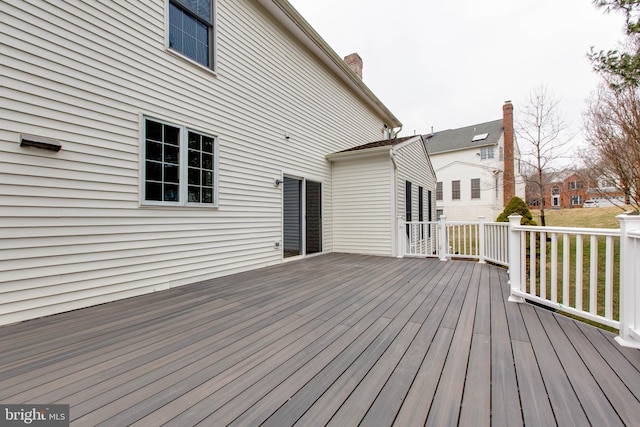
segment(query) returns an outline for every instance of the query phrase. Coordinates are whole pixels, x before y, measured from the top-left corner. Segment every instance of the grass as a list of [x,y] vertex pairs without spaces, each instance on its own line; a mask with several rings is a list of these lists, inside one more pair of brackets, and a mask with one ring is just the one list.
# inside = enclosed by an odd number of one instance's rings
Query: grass
[[[619,223],[615,216],[624,213],[623,209],[616,207],[604,207],[600,208],[587,208],[561,209],[557,210],[549,209],[545,210],[546,226],[576,227],[593,228],[611,228],[615,229],[619,228]],[[539,224],[541,223],[539,210],[532,210],[531,212],[535,221]]]
[[[624,213],[622,209],[615,207],[604,208],[545,210],[546,226],[617,229],[620,225],[615,216]],[[605,294],[604,287],[605,275],[606,237],[598,237],[597,242],[598,257],[597,266],[598,274],[597,285],[597,314],[604,316],[605,310]],[[591,242],[589,238],[585,236],[583,244],[583,266],[582,273],[583,277],[582,310],[589,311],[589,285]],[[615,237],[614,242],[614,259],[613,314],[614,319],[619,319],[619,238]],[[570,240],[570,258],[573,264],[569,274],[570,290],[569,306],[575,307],[576,291],[576,273],[575,269],[576,249],[576,240],[573,236]],[[562,301],[562,241],[559,235],[558,248],[558,301]],[[547,242],[546,247],[547,251],[546,263],[547,295],[549,298],[551,290],[550,286],[551,243]],[[540,224],[539,211],[532,211],[534,219]],[[540,289],[538,277],[537,294],[539,295]],[[538,262],[540,261],[538,249]]]

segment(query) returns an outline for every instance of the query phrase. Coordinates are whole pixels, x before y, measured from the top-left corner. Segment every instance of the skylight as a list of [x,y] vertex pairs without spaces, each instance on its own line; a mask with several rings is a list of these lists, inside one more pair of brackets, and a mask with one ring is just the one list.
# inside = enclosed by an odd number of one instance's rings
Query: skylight
[[472,138],[472,142],[480,141],[485,139],[488,137],[489,133],[484,133],[476,135]]

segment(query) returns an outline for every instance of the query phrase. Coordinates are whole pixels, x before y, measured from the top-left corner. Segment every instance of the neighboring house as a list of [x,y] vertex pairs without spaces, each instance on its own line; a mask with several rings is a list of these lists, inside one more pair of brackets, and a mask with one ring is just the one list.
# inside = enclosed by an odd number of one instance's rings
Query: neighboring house
[[[0,98],[0,324],[61,312],[280,263],[287,259],[340,250],[394,255],[394,214],[402,216],[403,180],[413,180],[412,199],[417,201],[418,186],[433,192],[432,172],[413,139],[390,142],[388,172],[378,174],[365,186],[358,174],[350,182],[348,166],[332,154],[388,137],[402,124],[285,0],[152,0],[141,2],[68,2],[31,0],[0,3],[0,43],[3,80]],[[352,239],[368,236],[347,227],[354,218],[368,224],[370,233],[384,239],[383,248],[364,247]],[[373,212],[381,207],[370,189],[387,186],[392,209],[384,222],[377,222]],[[350,212],[344,193],[361,202]],[[377,157],[371,156],[371,166],[379,166]]]
[[513,123],[513,106],[508,100],[503,107],[503,119],[497,120],[456,129],[443,131],[427,136],[426,146],[437,177],[436,204],[438,217],[445,215],[448,220],[473,220],[483,215],[488,221],[493,221],[502,211],[504,207],[513,196],[524,198],[524,181],[520,169],[520,152],[514,136]]
[[334,251],[341,252],[393,256],[400,256],[404,230],[404,221],[433,221],[435,217],[435,173],[426,151],[423,137],[418,135],[408,137],[379,141],[328,155],[327,158],[333,163],[333,201]]
[[[554,209],[583,207],[585,201],[590,200],[596,201],[599,206],[603,206],[624,205],[625,198],[623,193],[618,190],[613,182],[609,180],[603,179],[594,180],[589,177],[588,171],[582,170],[566,169],[556,173],[545,174],[544,178],[545,182],[544,191],[545,207]],[[527,200],[530,206],[539,206],[540,203],[535,190],[528,191]]]

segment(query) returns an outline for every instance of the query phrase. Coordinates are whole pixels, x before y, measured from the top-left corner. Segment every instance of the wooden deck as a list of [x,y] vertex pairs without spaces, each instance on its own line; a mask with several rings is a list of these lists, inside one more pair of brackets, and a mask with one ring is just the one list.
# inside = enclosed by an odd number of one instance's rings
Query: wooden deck
[[640,352],[615,345],[612,334],[526,304],[507,303],[507,273],[501,268],[469,262],[386,258],[330,254],[0,328],[0,403],[70,403],[72,425],[201,426],[235,425],[244,426],[334,425],[399,426],[477,426],[560,425],[591,426],[640,425]]

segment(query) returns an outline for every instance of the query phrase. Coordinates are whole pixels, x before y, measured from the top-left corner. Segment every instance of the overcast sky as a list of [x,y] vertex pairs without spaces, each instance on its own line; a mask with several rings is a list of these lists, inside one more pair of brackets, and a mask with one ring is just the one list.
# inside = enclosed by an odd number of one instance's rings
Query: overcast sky
[[[606,15],[589,0],[478,0],[439,1],[431,0],[288,0],[341,57],[356,52],[364,59],[363,80],[404,125],[401,137],[419,133],[457,128],[502,118],[503,101],[512,100],[517,120],[518,111],[535,87],[545,84],[559,101],[562,114],[576,132],[580,131],[585,100],[596,87],[598,80],[586,55],[592,45],[601,50],[614,48],[623,37],[624,17],[619,14]],[[578,132],[576,142],[583,137]]]

